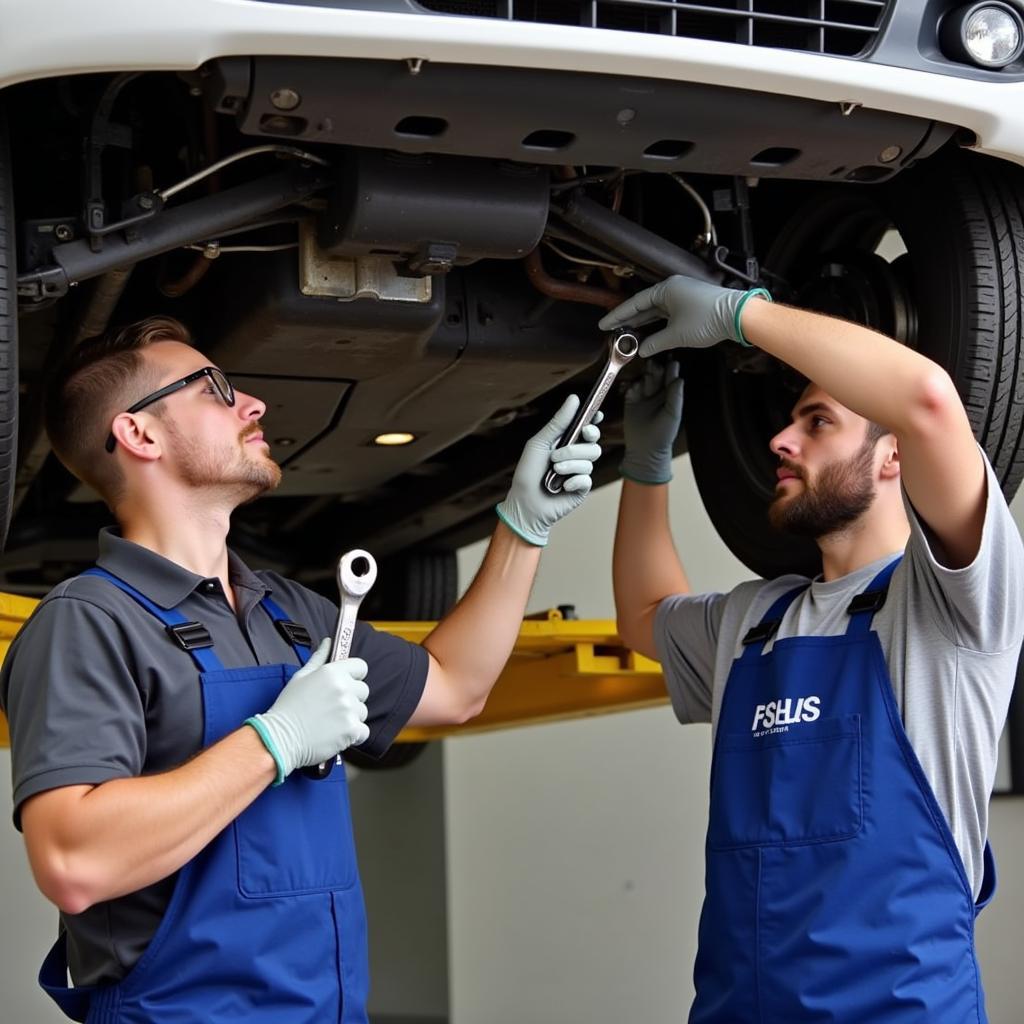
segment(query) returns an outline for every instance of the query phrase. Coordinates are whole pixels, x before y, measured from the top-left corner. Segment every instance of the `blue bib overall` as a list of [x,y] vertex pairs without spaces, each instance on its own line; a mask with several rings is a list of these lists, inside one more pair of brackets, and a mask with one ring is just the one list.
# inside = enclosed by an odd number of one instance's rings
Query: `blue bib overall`
[[[119,983],[108,986],[67,988],[65,937],[53,947],[40,972],[40,983],[70,1018],[92,1024],[195,1024],[245,1020],[247,1024],[320,1023],[365,1024],[368,981],[365,912],[356,863],[345,774],[336,768],[325,780],[312,781],[296,771],[279,787],[269,788],[179,872],[172,897],[160,925],[142,957]],[[204,749],[238,728],[248,716],[267,710],[298,666],[281,664],[225,670],[210,646],[188,651],[198,666],[204,713]],[[101,569],[88,570],[111,581],[170,628],[186,623],[180,612],[160,608],[129,585]],[[288,619],[280,608],[265,596],[261,607],[276,622]],[[300,663],[309,657],[309,648],[292,640]]]
[[975,916],[994,890],[994,864],[986,846],[985,881],[977,906],[953,837],[903,728],[878,636],[870,627],[898,560],[888,565],[852,603],[845,636],[782,638],[767,655],[762,650],[802,587],[783,595],[744,639],[745,651],[733,664],[724,693],[712,762],[705,901],[701,916],[691,1024],[967,1024],[983,1024],[986,1018],[973,937]]

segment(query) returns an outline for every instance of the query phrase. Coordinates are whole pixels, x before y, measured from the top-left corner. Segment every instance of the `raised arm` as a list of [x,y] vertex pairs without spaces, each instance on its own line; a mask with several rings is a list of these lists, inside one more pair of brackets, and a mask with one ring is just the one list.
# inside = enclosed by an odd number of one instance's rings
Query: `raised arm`
[[621,469],[623,477],[613,557],[613,581],[619,634],[628,647],[656,659],[653,626],[655,613],[662,599],[673,594],[689,593],[689,584],[673,544],[668,517],[668,483],[671,479],[672,446],[679,428],[683,401],[682,381],[678,378],[678,364],[671,362],[666,365],[651,361],[642,379],[634,383],[627,393],[624,419],[626,450]]
[[[478,574],[460,601],[424,641],[430,660],[424,692],[409,724],[421,726],[460,723],[479,713],[515,645],[543,547],[547,544],[550,528],[577,507],[590,490],[593,464],[600,455],[598,427],[592,424],[584,427],[580,442],[559,448],[558,441],[571,422],[579,400],[571,395],[549,423],[528,441],[517,465],[508,497],[496,507],[499,521]],[[554,496],[541,487],[544,475],[552,467],[565,479],[562,491]]]
[[964,567],[972,562],[980,547],[986,498],[986,472],[968,418],[951,378],[938,364],[885,336],[860,325],[754,299],[744,306],[741,328],[749,341],[803,373],[848,408],[892,431],[897,437],[903,485],[916,511],[940,542],[950,568]]
[[898,439],[903,484],[917,512],[942,545],[949,567],[965,566],[974,558],[980,543],[986,492],[986,475],[964,408],[948,374],[931,360],[868,328],[822,315],[771,303],[762,289],[740,292],[677,275],[637,294],[600,321],[605,330],[625,324],[636,326],[665,318],[668,324],[647,338],[639,351],[643,357],[671,347],[707,347],[726,339],[757,346],[798,370],[851,410],[891,430]]

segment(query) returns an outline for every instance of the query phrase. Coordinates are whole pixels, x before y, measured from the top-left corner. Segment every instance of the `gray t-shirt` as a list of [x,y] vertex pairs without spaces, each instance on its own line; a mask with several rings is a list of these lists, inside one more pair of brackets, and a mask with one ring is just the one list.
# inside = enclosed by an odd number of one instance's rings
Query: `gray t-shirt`
[[[202,746],[203,716],[197,666],[190,655],[172,643],[159,620],[107,580],[84,575],[62,583],[45,598],[16,637],[0,669],[0,702],[10,723],[15,823],[20,828],[20,807],[31,795],[62,786],[90,784],[173,769],[198,753]],[[296,654],[258,603],[268,593],[290,619],[306,627],[314,643],[334,632],[338,606],[301,585],[271,572],[253,573],[232,553],[228,573],[236,599],[236,611],[226,601],[219,580],[200,577],[107,529],[101,533],[99,564],[164,608],[176,608],[188,619],[201,622],[210,632],[218,658],[225,668],[298,662]],[[163,917],[177,874],[137,892],[97,904],[80,914],[60,916],[68,935],[68,954],[72,977],[78,985],[111,982],[122,978],[143,953]],[[383,753],[416,709],[427,677],[428,659],[425,649],[359,622],[354,636],[352,654],[367,661],[369,739],[359,748],[375,757]]]
[[[988,495],[982,543],[973,564],[954,571],[943,566],[927,530],[906,501],[912,531],[902,562],[893,574],[886,602],[873,618],[905,729],[950,828],[977,896],[981,886],[989,800],[995,777],[999,738],[1008,708],[1024,631],[1024,545],[987,460]],[[796,575],[743,583],[727,594],[675,595],[660,602],[653,631],[675,713],[682,723],[709,722],[715,727],[731,665],[742,651],[742,638],[779,596],[808,580]],[[848,624],[847,605],[898,552],[834,581],[815,580],[790,606],[775,637],[844,634]]]

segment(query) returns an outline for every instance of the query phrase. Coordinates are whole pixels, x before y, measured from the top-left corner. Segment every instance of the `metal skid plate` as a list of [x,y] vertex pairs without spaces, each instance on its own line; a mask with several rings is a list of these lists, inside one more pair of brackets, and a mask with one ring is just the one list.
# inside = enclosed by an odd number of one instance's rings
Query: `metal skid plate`
[[[955,128],[923,118],[808,98],[698,83],[561,71],[429,63],[416,75],[402,61],[296,58],[259,56],[245,63],[244,74],[233,74],[238,58],[210,62],[207,97],[216,110],[235,115],[238,129],[248,135],[418,154],[451,154],[511,161],[518,165],[594,165],[677,172],[819,180],[882,181],[940,148]],[[271,98],[285,88],[302,99],[295,109],[282,114]]]
[[385,256],[371,255],[355,259],[349,259],[332,255],[318,246],[315,225],[310,219],[300,222],[299,239],[299,286],[302,294],[314,297],[327,297],[345,301],[369,298],[385,301],[411,303],[429,303],[433,293],[433,285],[431,276],[403,276],[398,273],[394,261]]

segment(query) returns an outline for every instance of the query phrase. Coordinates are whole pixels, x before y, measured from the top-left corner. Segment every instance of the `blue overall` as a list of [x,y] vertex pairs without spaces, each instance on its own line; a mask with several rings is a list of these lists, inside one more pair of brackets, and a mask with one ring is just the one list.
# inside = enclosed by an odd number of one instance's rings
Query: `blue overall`
[[973,940],[975,916],[994,891],[994,862],[986,845],[984,889],[977,905],[951,832],[904,730],[878,636],[869,628],[899,559],[888,565],[850,605],[848,631],[836,637],[794,637],[777,641],[768,655],[762,649],[803,586],[782,596],[744,640],[745,650],[733,664],[724,693],[712,763],[705,901],[701,917],[691,1024],[806,1024],[831,1021],[846,1024],[982,1024],[987,1019]]
[[[40,983],[70,1018],[95,1024],[185,1024],[246,1020],[247,1024],[365,1023],[368,980],[365,913],[355,857],[345,773],[338,769],[319,782],[294,772],[281,786],[266,789],[255,801],[179,872],[172,897],[156,933],[141,958],[121,981],[109,986],[67,988],[65,937],[57,941],[40,970]],[[204,749],[238,728],[246,718],[269,708],[298,666],[281,664],[224,670],[210,646],[188,651],[198,666],[204,713]],[[123,590],[168,627],[186,622],[178,611],[162,609],[126,583],[103,570],[90,569]],[[276,604],[264,596],[261,606],[275,622],[288,618]],[[292,642],[301,664],[309,657],[308,647]]]

